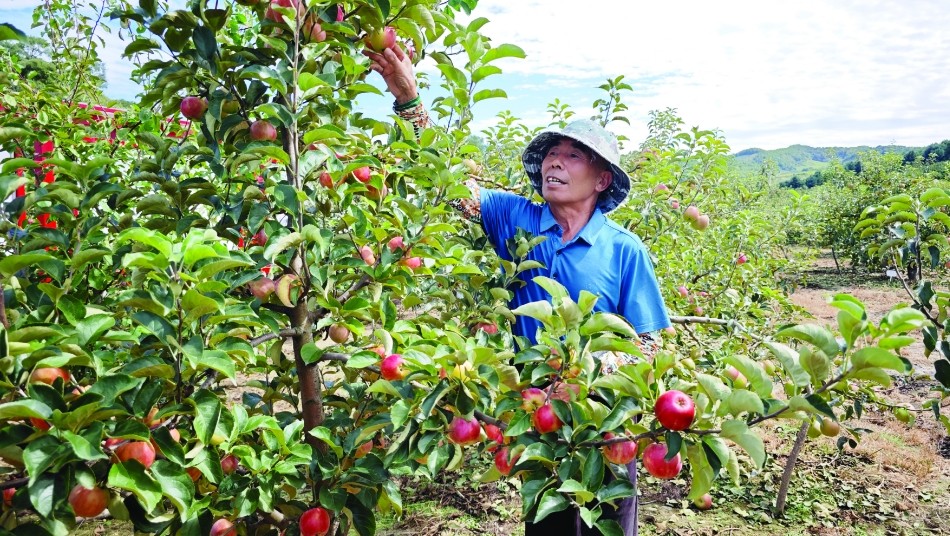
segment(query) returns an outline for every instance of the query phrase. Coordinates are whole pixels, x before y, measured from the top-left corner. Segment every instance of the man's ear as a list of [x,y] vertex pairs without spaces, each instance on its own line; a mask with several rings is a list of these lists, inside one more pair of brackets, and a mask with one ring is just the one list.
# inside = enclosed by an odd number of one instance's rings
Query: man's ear
[[596,191],[599,193],[604,191],[609,188],[612,183],[613,178],[613,174],[610,170],[606,170],[600,173],[596,187]]

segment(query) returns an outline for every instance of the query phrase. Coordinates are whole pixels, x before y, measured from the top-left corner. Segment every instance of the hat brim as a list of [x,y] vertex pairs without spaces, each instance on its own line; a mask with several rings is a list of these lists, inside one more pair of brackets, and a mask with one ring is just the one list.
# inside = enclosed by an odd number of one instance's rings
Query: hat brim
[[631,187],[631,181],[628,175],[617,165],[611,162],[603,155],[588,146],[583,140],[557,130],[547,130],[536,136],[527,146],[522,155],[522,162],[534,190],[540,195],[542,194],[541,162],[550,147],[559,140],[565,138],[571,139],[586,146],[608,163],[612,176],[611,185],[599,195],[597,206],[604,214],[613,211],[625,202]]

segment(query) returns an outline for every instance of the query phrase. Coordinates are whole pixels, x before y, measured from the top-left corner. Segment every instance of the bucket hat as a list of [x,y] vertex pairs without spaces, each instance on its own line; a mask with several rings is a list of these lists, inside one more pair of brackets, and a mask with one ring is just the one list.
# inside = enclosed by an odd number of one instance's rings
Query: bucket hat
[[606,161],[613,176],[612,184],[604,191],[600,193],[597,205],[603,213],[607,213],[619,207],[625,200],[630,190],[631,184],[630,177],[619,167],[620,159],[617,137],[594,121],[588,120],[579,120],[570,123],[562,129],[548,129],[537,135],[527,146],[522,155],[522,161],[526,172],[535,191],[540,195],[542,191],[541,163],[547,152],[553,145],[563,138],[569,138],[582,144],[594,152]]

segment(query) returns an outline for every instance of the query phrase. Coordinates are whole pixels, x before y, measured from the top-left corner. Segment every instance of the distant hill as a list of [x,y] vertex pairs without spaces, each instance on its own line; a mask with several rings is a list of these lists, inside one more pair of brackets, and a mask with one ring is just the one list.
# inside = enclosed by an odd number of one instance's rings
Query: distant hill
[[743,175],[758,173],[766,159],[770,159],[775,162],[779,172],[777,179],[781,181],[796,176],[804,178],[825,167],[834,157],[846,164],[856,160],[861,152],[876,151],[883,153],[896,152],[903,155],[910,151],[920,151],[922,147],[910,147],[893,145],[872,147],[868,146],[848,147],[812,147],[804,145],[793,145],[787,148],[772,150],[766,150],[755,148],[746,149],[733,154],[732,163]]

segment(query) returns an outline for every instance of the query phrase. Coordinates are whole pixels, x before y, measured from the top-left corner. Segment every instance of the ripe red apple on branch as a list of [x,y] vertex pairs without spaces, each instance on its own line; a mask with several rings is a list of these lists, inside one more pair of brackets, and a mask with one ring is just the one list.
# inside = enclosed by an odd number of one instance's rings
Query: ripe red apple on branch
[[531,418],[533,427],[538,433],[543,434],[555,432],[559,430],[563,425],[550,403],[545,403],[535,411]]
[[505,444],[505,439],[502,431],[498,426],[491,424],[486,424],[483,428],[490,445],[486,450],[489,452],[495,452],[500,446]]
[[275,281],[267,277],[262,277],[247,284],[253,296],[262,302],[266,302],[269,297],[276,289]]
[[329,512],[325,509],[321,507],[315,507],[304,512],[301,515],[299,522],[300,536],[323,536],[329,531],[331,520]]
[[547,397],[543,390],[535,387],[531,387],[522,391],[521,395],[522,397],[522,408],[527,412],[533,412],[545,404]]
[[396,34],[394,28],[387,26],[386,27],[372,31],[364,38],[364,43],[372,50],[378,53],[382,52],[388,48],[392,48],[396,43]]
[[237,528],[233,524],[232,522],[227,519],[222,518],[217,520],[213,523],[209,533],[210,536],[237,536],[238,532]]
[[66,383],[70,382],[70,375],[66,370],[56,367],[42,367],[34,370],[31,374],[29,379],[30,383],[38,382],[52,385],[58,377]]
[[693,421],[695,416],[695,405],[691,397],[680,391],[676,390],[670,390],[659,396],[654,407],[654,413],[661,425],[670,430],[678,431],[687,429]]
[[[621,465],[626,465],[633,461],[636,457],[638,449],[638,444],[634,441],[623,441],[603,446],[602,451],[606,459],[611,463]],[[609,440],[616,437],[613,433],[608,432],[604,434],[604,440]]]
[[368,166],[363,166],[356,169],[352,172],[353,177],[360,182],[364,184],[369,182],[371,178],[371,168]]
[[232,454],[229,454],[222,458],[220,463],[222,471],[226,474],[230,474],[237,470],[240,465],[238,458]]
[[181,100],[180,109],[183,116],[191,120],[202,118],[208,107],[208,103],[205,98],[194,96],[188,96]]
[[645,468],[652,476],[662,479],[672,479],[676,477],[682,469],[682,460],[679,452],[671,460],[666,460],[667,452],[667,446],[663,443],[652,443],[644,449],[643,456],[643,464]]
[[509,476],[520,455],[520,454],[511,455],[511,449],[506,446],[497,451],[494,457],[494,464],[499,473],[505,476]]
[[77,484],[71,491],[68,497],[68,502],[77,516],[82,517],[95,517],[102,513],[105,509],[108,502],[108,493],[104,490],[95,485],[93,488],[86,488],[81,484]]
[[120,462],[125,462],[133,459],[142,464],[145,468],[149,468],[154,463],[156,456],[155,450],[149,441],[133,441],[119,446],[115,451],[115,455]]
[[250,138],[255,141],[274,141],[277,137],[277,130],[268,120],[257,120],[250,125]]
[[478,421],[474,418],[470,419],[466,419],[456,416],[449,424],[447,436],[451,442],[462,446],[470,445],[476,443],[480,440],[482,430]]
[[385,379],[389,381],[402,380],[407,376],[408,372],[405,366],[405,359],[399,354],[391,354],[382,360],[380,364],[380,375]]

